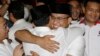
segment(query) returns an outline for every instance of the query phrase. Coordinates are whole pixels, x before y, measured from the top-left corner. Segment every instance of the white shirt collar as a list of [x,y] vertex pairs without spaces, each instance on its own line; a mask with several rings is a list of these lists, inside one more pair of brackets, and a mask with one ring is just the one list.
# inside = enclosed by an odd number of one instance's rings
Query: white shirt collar
[[48,27],[42,26],[44,27],[35,27],[34,29],[35,31],[46,32],[52,30]]
[[24,20],[26,19],[21,19],[17,20],[14,24],[15,25],[19,24],[26,21]]

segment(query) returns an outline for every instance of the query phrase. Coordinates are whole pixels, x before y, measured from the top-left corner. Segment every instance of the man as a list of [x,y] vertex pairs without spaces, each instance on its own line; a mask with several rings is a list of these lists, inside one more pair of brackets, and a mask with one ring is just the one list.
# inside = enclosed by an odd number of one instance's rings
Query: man
[[23,3],[21,3],[17,1],[14,1],[10,4],[9,9],[9,16],[10,22],[11,20],[14,24],[9,30],[9,36],[8,34],[9,38],[10,40],[11,38],[12,42],[11,44],[13,48],[15,48],[17,44],[18,45],[19,44],[18,41],[16,41],[14,34],[17,30],[22,29],[29,27],[32,27],[32,25],[24,20],[24,7]]
[[[0,17],[0,33],[1,31],[0,36],[0,56],[22,56],[24,51],[22,49],[22,45],[18,45],[14,50],[13,52],[13,50],[7,37],[8,37],[8,29],[6,24],[6,20],[2,17]],[[32,52],[32,54],[33,56],[38,55],[36,53]]]
[[85,4],[85,17],[83,18],[85,18],[80,24],[85,30],[84,36],[86,45],[85,52],[85,56],[100,56],[100,49],[99,51],[100,47],[100,44],[99,46],[100,38],[99,40],[100,34],[99,35],[100,31],[100,23],[99,19],[100,15],[100,3],[95,0],[93,1],[90,0],[86,2],[88,3]]
[[[65,28],[65,32],[64,30],[65,34],[65,36],[69,38],[65,39],[67,40],[66,44],[67,42],[66,49],[62,51],[66,51],[63,53],[66,53],[68,55],[76,56],[74,55],[82,56],[83,51],[84,49],[84,42],[83,38],[79,37],[80,38],[76,38],[81,35],[80,31],[81,33],[81,29],[76,27],[74,28],[75,27],[68,28],[70,23],[70,19],[71,19],[69,16],[71,11],[70,10],[70,6],[67,7],[67,9],[65,5],[61,6],[63,5],[60,5],[56,7],[55,6],[53,10],[56,10],[51,12],[53,12],[51,16],[50,17],[50,22],[48,23],[52,24],[49,26],[53,28],[51,29],[58,29],[56,28],[61,27]],[[15,36],[18,36],[16,37],[22,41],[26,42],[30,42],[31,44],[32,40],[29,40],[30,38],[35,40],[36,38],[31,37],[34,36],[30,34],[33,34],[28,32],[28,31],[19,30],[21,31],[17,31],[15,34]],[[52,44],[55,44],[53,43],[48,42],[50,43],[46,45],[48,48],[48,45],[54,46],[54,48],[56,47]],[[41,37],[44,39],[50,41],[50,39],[46,39],[49,37],[45,38],[46,37]],[[40,39],[37,39],[36,42],[39,42],[37,43],[36,43],[37,45],[40,41],[41,43]],[[54,51],[57,49],[53,50],[55,49],[49,49],[51,48],[47,49],[48,50]],[[22,35],[20,36],[19,34],[22,33],[20,34],[24,33],[26,35]],[[25,36],[27,39],[26,39],[21,36]],[[77,43],[77,45],[73,45],[76,43]],[[72,35],[70,34],[75,33]],[[78,51],[81,50],[82,52]],[[79,31],[77,31],[78,28]],[[69,44],[73,43],[72,44],[72,45]],[[28,36],[30,37],[27,37]],[[76,39],[78,40],[75,40]],[[74,40],[76,41],[73,41]],[[45,41],[44,42],[45,44]],[[72,47],[69,47],[70,46]]]
[[6,26],[6,20],[5,22],[4,18],[0,17],[0,33],[1,31],[0,36],[0,56],[12,56],[12,49],[8,43],[6,37],[7,39],[8,34],[7,36],[8,32],[8,30]]
[[72,16],[72,22],[70,23],[74,24],[78,23],[80,19],[81,9],[81,4],[76,0],[71,0],[68,2],[72,7],[72,13],[71,18]]
[[[79,37],[79,38],[77,38],[79,35],[82,35],[84,31],[82,29],[77,27],[77,26],[72,26],[70,24],[71,23],[71,17],[70,17],[71,16],[71,9],[68,9],[67,7],[63,6],[60,7],[60,5],[57,6],[55,7],[53,7],[53,9],[51,11],[53,12],[51,13],[51,19],[53,20],[51,22],[53,23],[52,27],[57,29],[58,27],[64,27],[65,28],[64,33],[66,37],[66,43],[67,43],[65,51],[67,52],[67,50],[69,50],[69,52],[67,53],[68,56],[71,55],[71,56],[75,56],[76,55],[76,56],[83,56],[83,53],[84,53],[84,41],[83,38]],[[70,44],[72,44],[73,45],[73,47],[70,46]],[[70,49],[68,49],[69,47],[70,46]],[[74,42],[74,44],[71,43]],[[77,45],[74,45],[76,43]],[[75,39],[77,39],[76,41]],[[77,41],[79,41],[78,43]],[[79,50],[81,50],[80,52]],[[74,50],[75,52],[73,52]],[[69,8],[70,8],[70,5]],[[67,15],[66,12],[67,12]],[[80,44],[80,43],[82,43]],[[74,48],[76,48],[74,49]],[[56,9],[55,9],[56,8]],[[75,42],[74,42],[75,41]]]
[[[0,31],[1,33],[0,33],[0,56],[22,56],[23,53],[23,50],[21,49],[22,45],[19,45],[15,48],[14,52],[13,51],[12,47],[11,46],[9,41],[7,37],[8,37],[8,28],[7,29],[6,20],[3,17],[0,17]],[[16,49],[18,49],[17,51]],[[34,53],[32,53],[33,55]],[[14,53],[14,54],[13,54]],[[18,55],[19,54],[19,55]]]
[[[49,16],[52,13],[50,12],[50,8],[47,5],[41,5],[41,6],[34,7],[31,11],[32,18],[33,20],[32,21],[34,23],[34,28],[31,28],[29,30],[33,34],[37,36],[40,36],[41,37],[45,36],[45,35],[52,35],[53,34],[54,36],[58,36],[59,33],[60,32],[60,35],[62,33],[63,30],[61,31],[51,29],[49,22],[50,20],[49,20]],[[45,56],[45,55],[52,56],[53,55],[53,56],[58,56],[59,54],[61,54],[61,51],[62,49],[60,48],[61,49],[60,52],[58,52],[54,54],[54,53],[51,53],[47,51],[44,49],[38,46],[37,44],[32,44],[32,43],[23,42],[23,47],[26,55],[31,55],[30,51],[32,51],[33,50],[34,52],[37,52],[40,56]],[[61,36],[52,38],[56,40],[60,38],[59,42],[61,42],[61,39],[63,39],[64,37],[60,37],[63,36],[64,34],[61,35]],[[52,34],[50,34],[52,32]],[[54,33],[56,34],[54,35]],[[62,43],[64,43],[62,42]],[[34,49],[34,48],[36,48]],[[60,30],[60,29],[59,29]],[[56,33],[55,33],[56,32]],[[37,40],[38,41],[38,40]],[[42,51],[42,52],[41,52]]]

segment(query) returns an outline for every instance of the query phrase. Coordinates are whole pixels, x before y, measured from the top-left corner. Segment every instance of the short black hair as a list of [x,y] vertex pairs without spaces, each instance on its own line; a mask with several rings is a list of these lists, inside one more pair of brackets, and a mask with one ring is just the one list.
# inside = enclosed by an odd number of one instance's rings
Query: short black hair
[[1,0],[0,1],[0,5],[2,5],[2,4]]
[[89,1],[90,2],[94,2],[100,4],[100,0],[84,0],[83,5],[84,3],[84,7],[86,7]]
[[42,2],[46,4],[47,5],[51,5],[56,3],[56,0],[37,0],[37,2]]
[[67,4],[61,4],[63,3],[59,4],[58,4],[51,6],[51,12],[54,13],[66,14],[70,16],[71,16],[71,5]]
[[49,7],[46,5],[40,5],[42,6],[37,6],[31,9],[31,12],[30,10],[32,17],[32,21],[35,25],[36,26],[44,26],[48,24],[49,22],[49,16],[51,13]]
[[20,19],[24,18],[24,4],[23,3],[16,1],[12,1],[14,2],[10,2],[12,3],[10,4],[8,9],[9,13],[12,13],[16,19]]

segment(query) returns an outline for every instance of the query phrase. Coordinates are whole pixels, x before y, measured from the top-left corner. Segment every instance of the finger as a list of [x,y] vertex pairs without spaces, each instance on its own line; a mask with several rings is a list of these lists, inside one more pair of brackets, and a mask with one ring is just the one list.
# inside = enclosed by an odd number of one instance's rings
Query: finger
[[55,45],[52,45],[48,44],[50,45],[47,50],[52,53],[57,52],[57,51],[59,48],[59,47]]
[[40,56],[35,52],[31,51],[32,56]]
[[56,41],[52,40],[52,44],[56,44],[59,45],[61,44]]
[[52,45],[51,47],[51,51],[52,49],[54,52],[58,52],[56,51],[60,48],[56,45]]
[[22,44],[20,44],[15,47],[17,48],[22,48]]
[[73,56],[69,54],[68,54],[65,56]]
[[54,53],[54,49],[50,48],[47,49],[47,50],[52,53]]
[[43,37],[50,39],[55,37],[52,35],[47,35]]
[[52,48],[59,49],[59,46],[57,45],[51,45]]

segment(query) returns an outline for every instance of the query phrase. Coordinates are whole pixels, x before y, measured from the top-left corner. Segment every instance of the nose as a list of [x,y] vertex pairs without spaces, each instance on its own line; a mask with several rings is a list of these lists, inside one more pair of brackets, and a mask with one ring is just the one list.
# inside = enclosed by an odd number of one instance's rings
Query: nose
[[58,18],[57,20],[56,18],[54,21],[54,24],[58,24],[59,22]]

